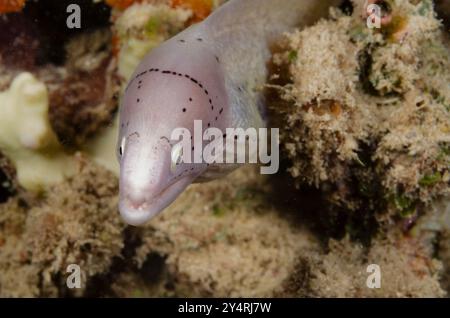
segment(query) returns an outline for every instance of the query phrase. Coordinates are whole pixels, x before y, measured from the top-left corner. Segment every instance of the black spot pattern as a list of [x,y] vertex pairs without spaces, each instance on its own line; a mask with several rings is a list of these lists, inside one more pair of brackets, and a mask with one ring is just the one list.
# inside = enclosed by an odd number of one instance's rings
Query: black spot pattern
[[[210,97],[209,91],[205,88],[203,84],[196,79],[192,77],[188,74],[176,73],[178,72],[168,70],[164,70],[160,71],[160,69],[156,68],[150,68],[150,69],[142,72],[136,75],[129,83],[126,89],[126,92],[130,86],[135,80],[140,78],[148,73],[157,72],[161,72],[162,74],[183,77],[183,76],[188,79],[200,88],[208,98],[208,101],[211,107],[211,111],[214,111],[215,108],[212,100]],[[139,79],[138,84],[138,89],[140,89],[143,81]],[[222,115],[223,111],[223,106],[219,112],[218,116]],[[190,102],[194,101],[190,96],[189,101]],[[215,56],[217,61],[219,62],[218,56]],[[187,112],[185,108],[183,108],[183,112]],[[139,104],[140,100],[138,97],[137,101]],[[218,118],[216,115],[215,119],[217,122]],[[184,43],[184,40],[178,40]],[[202,41],[202,38],[197,40]],[[218,99],[218,96],[215,97]],[[210,124],[207,125],[210,127]]]

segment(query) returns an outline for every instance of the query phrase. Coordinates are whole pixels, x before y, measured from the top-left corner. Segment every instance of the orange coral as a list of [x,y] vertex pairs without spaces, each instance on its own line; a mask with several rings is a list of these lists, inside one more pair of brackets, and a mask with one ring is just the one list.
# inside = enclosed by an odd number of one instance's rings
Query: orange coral
[[0,14],[14,12],[18,12],[22,10],[25,4],[25,1],[27,0],[0,0]]
[[[168,0],[173,8],[179,7],[183,7],[189,9],[193,11],[194,16],[191,22],[199,22],[205,18],[211,13],[213,5],[213,0]],[[152,1],[138,0],[105,0],[108,5],[112,7],[120,10],[124,10],[130,6],[134,3],[139,2],[150,2]]]
[[114,33],[112,36],[112,52],[113,56],[117,57],[120,50],[120,39],[118,35]]
[[184,7],[192,10],[194,14],[194,17],[192,22],[198,22],[204,19],[211,13],[213,5],[212,0],[172,0],[170,4],[174,7]]
[[106,0],[106,3],[110,6],[117,9],[122,10],[124,10],[136,2],[142,2],[138,0]]

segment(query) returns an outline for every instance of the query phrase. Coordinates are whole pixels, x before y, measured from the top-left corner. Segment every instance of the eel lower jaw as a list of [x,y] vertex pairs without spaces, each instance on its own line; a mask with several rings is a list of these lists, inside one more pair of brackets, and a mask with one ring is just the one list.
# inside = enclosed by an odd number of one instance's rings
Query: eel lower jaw
[[119,205],[119,211],[122,218],[128,224],[135,226],[141,226],[156,216],[171,204],[189,185],[193,182],[194,178],[186,176],[162,190],[159,194],[152,196],[147,200],[136,202],[130,199],[126,193],[126,189],[121,189]]

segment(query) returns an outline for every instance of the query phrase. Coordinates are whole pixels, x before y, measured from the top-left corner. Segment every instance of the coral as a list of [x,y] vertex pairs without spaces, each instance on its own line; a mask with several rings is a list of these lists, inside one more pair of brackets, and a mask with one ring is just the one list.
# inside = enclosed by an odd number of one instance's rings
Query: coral
[[123,10],[127,8],[137,1],[135,0],[105,0],[106,3],[112,7],[121,10]]
[[212,0],[172,0],[171,5],[175,8],[180,7],[190,9],[193,13],[194,15],[191,20],[193,22],[198,22],[206,18],[211,12],[214,6],[214,1]]
[[420,242],[427,249],[429,254],[434,253],[442,263],[443,267],[443,273],[441,281],[442,288],[448,292],[450,292],[450,216],[450,203],[447,197],[442,199],[433,201],[428,208],[428,210],[424,216],[418,220],[411,232],[412,237]]
[[108,271],[114,257],[120,257],[123,246],[123,230],[125,226],[120,220],[117,210],[117,181],[108,171],[95,167],[79,156],[77,170],[77,176],[51,188],[44,197],[36,197],[28,198],[21,196],[11,199],[5,204],[0,206],[0,240],[2,247],[0,251],[0,296],[60,296],[69,292],[66,287],[66,269],[69,264],[77,264],[81,267],[84,288],[76,292],[83,293],[87,281],[96,275]]
[[118,54],[119,60],[119,73],[124,79],[128,79],[143,57],[153,48],[160,44],[160,43],[184,29],[188,20],[192,14],[192,11],[180,8],[174,9],[166,4],[157,4],[135,3],[126,10],[117,14],[114,18],[114,30],[120,49]]
[[0,204],[6,202],[8,198],[14,195],[19,187],[17,181],[15,168],[9,159],[7,158],[0,152]]
[[[83,29],[70,29],[60,27],[66,24],[66,1],[49,2],[41,1],[29,1],[25,10],[19,14],[2,15],[0,19],[0,28],[4,31],[0,35],[0,90],[5,90],[11,83],[12,79],[22,72],[30,72],[48,88],[50,122],[58,138],[65,146],[78,147],[109,121],[117,109],[119,88],[117,84],[116,61],[112,58],[111,41],[111,32],[109,26],[109,8],[103,3],[84,2],[80,4],[83,11]],[[53,19],[47,19],[45,15],[52,15]]]
[[50,105],[49,114],[52,125],[60,141],[66,145],[74,147],[78,147],[87,141],[97,132],[111,121],[118,106],[118,98],[120,90],[120,84],[117,72],[117,61],[111,57],[111,32],[106,29],[100,29],[95,31],[83,33],[72,38],[64,48],[67,53],[62,76],[47,77],[46,83],[49,88],[49,99]]
[[25,1],[27,0],[0,0],[0,14],[8,13],[13,12],[18,12],[22,10],[25,4]]
[[[381,239],[376,240],[369,250],[365,251],[361,246],[356,245],[345,239],[341,241],[329,241],[329,252],[324,255],[312,255],[301,263],[305,272],[301,274],[310,279],[307,283],[303,282],[305,288],[301,292],[306,290],[309,296],[324,297],[442,297],[446,295],[445,291],[440,287],[438,279],[443,266],[439,261],[432,259],[428,253],[417,246],[418,242],[396,237],[389,241]],[[381,275],[381,288],[368,288],[366,282],[370,273],[366,273],[369,264],[375,264],[379,266]]]
[[285,152],[291,161],[290,171],[299,186],[310,185],[322,188],[333,209],[378,216],[386,212],[395,219],[414,219],[432,200],[449,194],[449,160],[448,151],[450,118],[448,114],[450,107],[449,72],[450,64],[449,53],[440,24],[435,15],[431,1],[422,1],[415,4],[405,0],[389,1],[391,17],[380,30],[367,28],[365,24],[366,17],[360,1],[353,1],[353,12],[349,15],[332,8],[330,17],[309,28],[289,34],[281,44],[281,50],[273,56],[274,73],[271,87],[278,87],[278,98],[271,102],[274,115],[285,128],[281,130],[281,139]]
[[29,73],[22,73],[14,79],[8,91],[0,93],[0,102],[2,114],[0,118],[2,130],[0,137],[0,147],[5,155],[13,162],[16,169],[19,183],[26,188],[35,190],[53,183],[62,181],[73,169],[73,161],[70,156],[64,153],[50,125],[48,114],[48,93],[45,85]]
[[[30,118],[50,132],[51,137],[46,138],[44,132],[33,132],[27,126],[25,136],[30,136],[30,142],[38,142],[39,137],[47,140],[48,145],[39,145],[39,149],[33,149],[22,154],[23,145],[9,135],[4,137],[10,143],[7,150],[3,149],[3,141],[1,147],[5,156],[16,162],[19,155],[23,159],[17,168],[18,182],[27,189],[42,190],[48,185],[62,181],[63,176],[70,176],[75,170],[73,166],[73,152],[78,149],[98,131],[112,120],[113,114],[117,109],[119,86],[115,59],[112,58],[111,45],[111,33],[104,18],[106,12],[109,16],[108,8],[99,4],[82,4],[83,8],[89,8],[83,18],[83,32],[62,32],[55,26],[62,17],[60,11],[64,13],[64,24],[66,19],[65,10],[61,10],[61,2],[46,4],[42,2],[28,2],[26,10],[19,14],[5,15],[0,18],[2,32],[0,36],[0,87],[2,99],[10,95],[7,107],[14,110],[9,113],[16,118],[7,125],[18,127],[30,124],[22,118]],[[30,72],[40,84],[38,94],[42,95],[40,106],[33,109],[40,110],[39,117],[32,114],[30,106],[23,108],[24,114],[16,113],[22,107],[15,107],[13,103],[23,103],[15,98],[20,95],[20,90],[12,94],[13,80],[20,78],[25,71]],[[41,17],[43,13],[56,15],[49,21]],[[114,157],[114,150],[109,149],[109,154],[103,156]]]
[[119,10],[125,10],[134,4],[138,3],[151,4],[153,5],[158,4],[164,4],[169,5],[174,8],[183,8],[192,11],[193,15],[190,19],[192,23],[201,21],[205,18],[211,13],[212,9],[218,6],[220,1],[215,0],[106,0],[106,3],[112,7]]
[[442,261],[444,266],[444,274],[442,280],[442,286],[445,290],[450,291],[450,230],[447,229],[442,235],[440,239],[439,252],[439,257]]

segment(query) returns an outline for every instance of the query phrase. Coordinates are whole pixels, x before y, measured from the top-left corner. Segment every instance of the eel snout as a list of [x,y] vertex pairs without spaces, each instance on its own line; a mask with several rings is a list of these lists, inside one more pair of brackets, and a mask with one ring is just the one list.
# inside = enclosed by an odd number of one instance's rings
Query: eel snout
[[139,153],[133,151],[133,149],[129,149],[126,154],[122,159],[121,165],[120,192],[119,210],[122,217],[127,223],[137,226],[145,223],[158,214],[173,202],[195,178],[194,174],[177,175],[171,171],[170,162],[170,150],[166,149],[162,150],[156,154],[143,157],[144,153],[141,149]]

